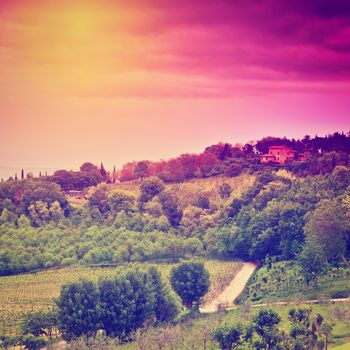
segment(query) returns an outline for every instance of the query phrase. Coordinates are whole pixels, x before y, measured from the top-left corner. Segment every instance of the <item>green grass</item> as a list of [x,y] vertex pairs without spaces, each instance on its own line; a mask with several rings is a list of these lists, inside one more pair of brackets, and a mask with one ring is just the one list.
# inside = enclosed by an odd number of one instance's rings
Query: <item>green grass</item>
[[[96,282],[101,276],[113,276],[123,271],[126,267],[147,266],[156,266],[160,271],[164,279],[168,281],[170,271],[174,264],[154,264],[148,263],[140,264],[135,263],[112,267],[77,267],[57,269],[53,269],[26,274],[4,277],[0,277],[0,334],[15,335],[19,332],[19,328],[21,320],[26,313],[40,309],[44,309],[52,306],[53,299],[59,296],[61,285],[75,281],[81,278],[86,278]],[[236,273],[241,265],[239,262],[229,262],[213,260],[204,261],[205,266],[209,272],[211,280],[211,287],[206,297],[207,301],[215,297],[217,293],[227,285]]]
[[331,349],[336,350],[349,350],[350,348],[350,342],[346,343],[342,345],[334,347],[331,347]]

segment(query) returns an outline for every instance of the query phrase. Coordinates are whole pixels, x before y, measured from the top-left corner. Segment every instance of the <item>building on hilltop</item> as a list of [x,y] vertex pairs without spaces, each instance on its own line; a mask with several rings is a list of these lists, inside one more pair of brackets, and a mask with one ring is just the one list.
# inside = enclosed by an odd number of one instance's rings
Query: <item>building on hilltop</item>
[[294,160],[304,161],[308,159],[310,157],[311,153],[307,151],[304,152],[300,154],[290,148],[290,147],[283,145],[279,146],[270,146],[267,154],[264,154],[260,155],[260,159],[261,163],[276,163],[284,165],[286,162]]

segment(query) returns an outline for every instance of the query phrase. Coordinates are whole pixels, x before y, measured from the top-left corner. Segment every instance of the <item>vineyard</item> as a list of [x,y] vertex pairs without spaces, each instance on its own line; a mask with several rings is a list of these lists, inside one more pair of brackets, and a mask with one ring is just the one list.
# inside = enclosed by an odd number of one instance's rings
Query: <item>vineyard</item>
[[250,280],[241,299],[243,301],[248,299],[253,302],[260,302],[265,301],[267,297],[270,301],[282,300],[287,300],[290,298],[303,296],[305,300],[309,299],[328,298],[345,298],[350,296],[350,286],[349,281],[346,277],[348,271],[344,268],[331,268],[327,274],[320,276],[318,288],[312,284],[306,289],[304,278],[300,267],[292,260],[287,262],[280,262],[276,263],[271,266],[263,266]]
[[[61,286],[67,283],[75,281],[81,278],[86,278],[97,282],[100,277],[113,276],[124,270],[126,266],[118,266],[116,267],[79,267],[59,269],[53,269],[30,274],[25,274],[0,278],[0,334],[15,336],[19,333],[21,321],[26,313],[40,309],[50,308],[53,304],[53,299],[59,296]],[[226,262],[213,260],[205,261],[205,265],[210,274],[211,282],[211,287],[205,298],[205,303],[216,297],[219,292],[226,286],[238,271],[241,266],[239,262]],[[168,280],[171,268],[175,265],[171,264],[142,264],[143,267],[152,265],[157,267],[161,273],[164,279]],[[134,267],[142,265],[136,264],[128,264],[127,267]]]

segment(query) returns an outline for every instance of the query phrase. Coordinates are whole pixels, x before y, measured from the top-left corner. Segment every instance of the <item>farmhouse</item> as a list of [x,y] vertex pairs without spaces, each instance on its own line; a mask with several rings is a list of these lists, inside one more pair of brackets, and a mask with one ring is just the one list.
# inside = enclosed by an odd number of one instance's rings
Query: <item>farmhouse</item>
[[267,154],[264,154],[260,155],[260,159],[261,163],[266,163],[271,162],[273,163],[284,164],[288,161],[295,160],[304,161],[310,157],[310,152],[306,151],[304,153],[298,154],[294,149],[293,151],[290,147],[283,145],[279,145],[281,146],[270,146]]

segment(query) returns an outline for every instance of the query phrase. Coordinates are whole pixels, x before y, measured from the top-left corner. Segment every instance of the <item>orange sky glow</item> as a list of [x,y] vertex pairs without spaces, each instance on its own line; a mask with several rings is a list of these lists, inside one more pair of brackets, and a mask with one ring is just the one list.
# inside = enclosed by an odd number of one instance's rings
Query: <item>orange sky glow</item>
[[[179,1],[176,7],[171,0],[116,0],[86,1],[0,0],[0,176],[8,176],[6,168],[24,167],[77,169],[84,161],[103,162],[109,168],[134,160],[168,158],[186,152],[200,152],[208,145],[219,142],[243,143],[269,135],[274,136],[301,137],[306,134],[323,134],[335,131],[349,131],[350,91],[350,50],[339,50],[339,44],[350,48],[350,24],[335,14],[331,22],[315,12],[291,8],[280,9],[281,13],[294,10],[293,25],[302,26],[302,15],[318,24],[319,31],[325,26],[335,33],[323,41],[313,42],[305,32],[308,28],[279,36],[274,33],[284,28],[265,28],[259,18],[264,15],[265,8],[251,0],[237,1],[236,8],[225,1]],[[269,6],[276,6],[274,0],[263,0],[269,13]],[[295,17],[300,12],[300,23]]]

